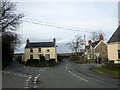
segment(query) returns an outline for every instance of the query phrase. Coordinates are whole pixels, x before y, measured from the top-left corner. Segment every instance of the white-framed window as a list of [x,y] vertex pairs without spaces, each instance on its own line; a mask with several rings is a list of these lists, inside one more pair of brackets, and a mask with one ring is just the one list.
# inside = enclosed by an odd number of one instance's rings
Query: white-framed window
[[118,50],[118,59],[120,59],[120,50]]
[[33,48],[30,48],[30,52],[32,53],[33,52]]
[[30,55],[30,59],[33,59],[33,55]]
[[47,52],[50,52],[50,49],[47,49]]
[[41,48],[38,48],[38,52],[41,52]]

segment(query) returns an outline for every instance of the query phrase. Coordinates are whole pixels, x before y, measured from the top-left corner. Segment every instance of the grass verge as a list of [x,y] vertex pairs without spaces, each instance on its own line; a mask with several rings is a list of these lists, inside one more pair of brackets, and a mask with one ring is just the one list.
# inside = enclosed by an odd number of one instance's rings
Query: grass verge
[[120,71],[118,70],[114,70],[102,67],[94,67],[91,69],[98,71],[108,74],[115,76],[116,76],[120,77]]

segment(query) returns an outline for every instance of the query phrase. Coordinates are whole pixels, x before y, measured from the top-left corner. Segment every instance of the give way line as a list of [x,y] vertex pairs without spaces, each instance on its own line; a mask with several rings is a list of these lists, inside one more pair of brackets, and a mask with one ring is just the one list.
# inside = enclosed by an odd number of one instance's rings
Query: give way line
[[49,68],[48,66],[48,68],[44,68],[41,72],[42,73],[40,73],[34,77],[33,86],[33,88],[37,88],[37,84],[36,84],[39,76]]

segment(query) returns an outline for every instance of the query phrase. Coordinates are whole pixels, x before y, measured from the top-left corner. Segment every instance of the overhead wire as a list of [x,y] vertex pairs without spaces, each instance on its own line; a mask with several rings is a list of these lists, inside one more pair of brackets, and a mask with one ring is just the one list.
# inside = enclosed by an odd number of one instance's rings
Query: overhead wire
[[[69,30],[74,31],[84,32],[89,33],[93,33],[96,31],[90,31],[91,29],[82,28],[74,29],[78,27],[73,27],[69,26],[61,25],[53,23],[46,22],[40,21],[31,20],[25,19],[20,19],[25,22],[26,22],[40,25],[45,26],[53,27],[56,28]],[[96,32],[96,33],[100,34],[100,32]],[[99,31],[100,31],[100,30],[99,29]],[[107,34],[108,34],[108,33],[107,32]]]

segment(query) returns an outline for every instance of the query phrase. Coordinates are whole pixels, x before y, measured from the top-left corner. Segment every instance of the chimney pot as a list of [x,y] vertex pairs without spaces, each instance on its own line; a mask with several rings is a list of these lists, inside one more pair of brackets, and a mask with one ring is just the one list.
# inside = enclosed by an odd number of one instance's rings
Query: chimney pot
[[56,39],[54,37],[53,42],[56,43]]
[[100,42],[102,40],[104,40],[103,35],[100,35],[99,38]]
[[88,41],[89,45],[92,44],[92,41],[90,40]]
[[26,41],[26,44],[29,44],[30,42],[28,38]]

